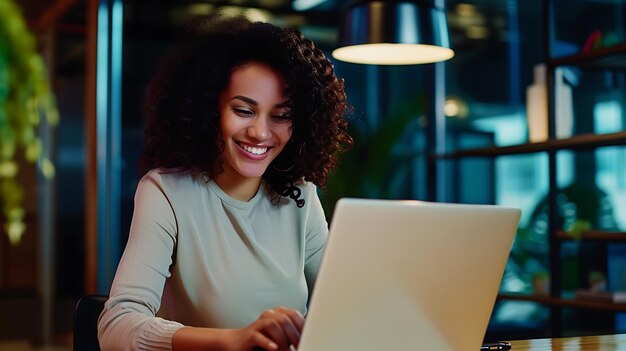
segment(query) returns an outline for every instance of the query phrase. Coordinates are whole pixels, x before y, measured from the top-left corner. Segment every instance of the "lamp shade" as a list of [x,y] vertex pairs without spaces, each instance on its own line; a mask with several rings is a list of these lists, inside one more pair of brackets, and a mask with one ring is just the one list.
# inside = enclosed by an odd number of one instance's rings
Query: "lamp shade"
[[433,0],[368,0],[354,2],[346,11],[340,33],[339,47],[331,53],[336,59],[349,62],[367,64],[394,65],[430,63],[451,59],[455,53],[450,49],[446,17],[444,8],[436,6]]

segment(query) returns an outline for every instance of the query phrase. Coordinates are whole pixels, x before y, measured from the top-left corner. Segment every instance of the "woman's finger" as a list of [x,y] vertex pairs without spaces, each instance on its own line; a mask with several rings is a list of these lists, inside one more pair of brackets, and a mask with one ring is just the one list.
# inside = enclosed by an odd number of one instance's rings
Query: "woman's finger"
[[277,344],[279,349],[289,349],[290,341],[281,325],[277,320],[277,315],[273,315],[270,317],[264,317],[260,322],[260,331],[268,337]]
[[289,345],[298,346],[303,325],[303,319],[300,313],[296,310],[283,307],[279,307],[273,310],[269,310],[265,317],[275,320],[288,341]]
[[255,350],[261,349],[269,351],[274,351],[278,350],[278,345],[272,340],[259,331],[255,331],[252,335],[251,337],[251,341],[253,346],[257,346],[254,348]]
[[301,333],[303,329],[304,325],[304,318],[300,311],[293,309],[283,307],[279,307],[278,310],[289,316],[289,317],[297,329],[299,333]]

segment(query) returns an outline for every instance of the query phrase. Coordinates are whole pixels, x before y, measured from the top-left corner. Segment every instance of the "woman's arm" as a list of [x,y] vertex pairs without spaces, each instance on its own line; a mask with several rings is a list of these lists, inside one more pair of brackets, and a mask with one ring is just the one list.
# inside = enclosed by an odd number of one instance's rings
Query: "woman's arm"
[[258,348],[266,350],[289,350],[289,344],[298,345],[303,324],[303,318],[299,311],[280,307],[263,312],[256,321],[247,327],[239,329],[219,329],[188,327],[176,322],[155,317],[159,309],[166,279],[170,277],[170,271],[177,242],[178,227],[174,209],[172,208],[167,194],[175,189],[167,189],[159,174],[151,171],[139,184],[135,198],[135,209],[128,242],[121,260],[111,289],[111,293],[99,321],[99,338],[102,350],[193,350],[240,351]]
[[303,317],[298,310],[281,307],[264,311],[258,319],[246,328],[238,329],[220,329],[185,327],[178,330],[172,338],[172,350],[195,350],[199,349],[217,351],[245,351],[257,348],[269,351],[280,350],[290,350],[290,345],[298,346],[304,322]]
[[309,295],[311,295],[323,255],[328,235],[328,224],[326,220],[323,208],[317,194],[317,189],[312,183],[308,183],[306,189],[305,197],[307,202],[306,205],[308,209],[306,225],[305,242],[305,254],[304,271],[309,291]]
[[155,317],[160,307],[165,281],[170,275],[170,269],[177,239],[177,224],[175,214],[166,195],[167,193],[159,174],[151,171],[139,183],[135,197],[135,207],[128,241],[113,281],[109,298],[99,319],[98,334],[102,350],[170,350],[172,336],[183,324]]

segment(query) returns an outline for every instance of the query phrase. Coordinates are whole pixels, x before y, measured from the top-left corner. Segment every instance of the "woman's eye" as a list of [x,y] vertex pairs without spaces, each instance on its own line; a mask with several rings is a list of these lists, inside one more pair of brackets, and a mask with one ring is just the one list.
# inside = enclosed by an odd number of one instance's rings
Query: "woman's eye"
[[292,119],[292,114],[290,113],[282,113],[284,114],[280,114],[272,116],[272,118],[278,121],[284,122],[287,121],[291,121]]
[[253,115],[254,114],[251,110],[235,108],[234,110],[236,114],[240,115],[241,116],[248,117]]

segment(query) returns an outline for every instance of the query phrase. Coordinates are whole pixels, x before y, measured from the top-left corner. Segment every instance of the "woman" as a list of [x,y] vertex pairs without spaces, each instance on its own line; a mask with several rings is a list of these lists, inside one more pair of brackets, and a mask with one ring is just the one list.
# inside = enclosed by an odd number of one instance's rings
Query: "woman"
[[251,23],[241,18],[213,21],[165,63],[151,84],[146,106],[148,119],[144,160],[148,171],[138,185],[129,239],[114,280],[109,298],[99,320],[99,340],[103,350],[167,349],[238,350],[289,350],[290,345],[298,345],[308,301],[317,273],[328,231],[315,185],[324,186],[328,174],[337,163],[337,154],[353,141],[346,133],[344,115],[346,104],[343,82],[335,76],[332,64],[317,47],[298,32],[263,23]]

